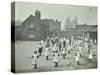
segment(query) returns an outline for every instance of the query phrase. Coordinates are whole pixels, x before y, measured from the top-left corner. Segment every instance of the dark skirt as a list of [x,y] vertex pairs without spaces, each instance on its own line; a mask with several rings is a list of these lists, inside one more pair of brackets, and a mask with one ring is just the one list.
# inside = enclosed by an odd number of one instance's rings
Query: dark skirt
[[37,52],[41,53],[42,52],[42,48],[39,48],[39,51]]

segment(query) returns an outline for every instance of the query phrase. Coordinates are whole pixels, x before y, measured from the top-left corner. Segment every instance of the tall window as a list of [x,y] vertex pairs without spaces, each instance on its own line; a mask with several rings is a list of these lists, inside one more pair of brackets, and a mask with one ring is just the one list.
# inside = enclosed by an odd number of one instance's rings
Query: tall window
[[28,38],[32,39],[36,37],[34,30],[34,24],[32,23],[31,22],[29,26],[30,28],[28,30]]
[[28,33],[31,34],[35,32],[33,30],[29,30]]
[[30,28],[34,28],[34,24],[30,23]]
[[35,34],[30,34],[29,33],[28,38],[32,39],[30,38],[35,38]]

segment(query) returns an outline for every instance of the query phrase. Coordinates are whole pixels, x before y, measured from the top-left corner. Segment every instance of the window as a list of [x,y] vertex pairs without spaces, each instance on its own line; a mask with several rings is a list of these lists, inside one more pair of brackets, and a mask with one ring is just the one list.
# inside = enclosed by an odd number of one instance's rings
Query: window
[[33,28],[34,28],[34,24],[30,23],[30,27]]
[[35,32],[33,30],[29,30],[28,33],[31,34]]
[[35,34],[30,34],[29,33],[28,38],[32,39],[30,38],[35,38]]

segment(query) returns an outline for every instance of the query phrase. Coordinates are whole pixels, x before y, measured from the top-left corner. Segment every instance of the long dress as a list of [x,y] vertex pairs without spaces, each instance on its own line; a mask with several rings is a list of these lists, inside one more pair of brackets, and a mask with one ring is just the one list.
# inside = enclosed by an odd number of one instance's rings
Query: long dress
[[33,55],[32,61],[32,65],[38,64],[37,63],[37,58],[38,60],[37,56],[38,58],[38,54],[33,54],[32,57]]
[[56,62],[58,62],[58,53],[55,53],[54,56],[53,60],[54,64]]
[[49,48],[46,48],[45,51],[45,56],[49,56]]
[[79,51],[81,55],[82,53],[82,48],[83,47],[79,46]]
[[64,56],[66,54],[66,50],[67,49],[63,48],[62,53]]
[[53,50],[53,45],[51,41],[50,44],[49,48],[51,52],[52,48]]
[[42,46],[43,46],[44,41],[42,40],[40,41]]
[[91,50],[88,58],[90,59],[93,59],[93,54]]
[[52,49],[53,53],[57,50],[56,46],[55,45]]
[[37,52],[41,53],[42,51],[42,47],[43,49],[42,45],[39,45],[39,51]]
[[85,50],[88,50],[88,43],[86,42],[84,42],[84,46]]
[[69,51],[71,50],[71,46],[69,44],[67,47],[68,52]]
[[75,61],[80,61],[80,54],[81,53],[77,52],[75,57]]

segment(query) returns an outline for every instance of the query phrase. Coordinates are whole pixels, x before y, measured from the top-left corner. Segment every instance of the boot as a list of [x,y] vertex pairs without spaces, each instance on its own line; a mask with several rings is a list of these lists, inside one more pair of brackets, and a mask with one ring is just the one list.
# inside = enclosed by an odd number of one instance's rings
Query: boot
[[34,67],[35,70],[37,68],[37,64],[35,64]]
[[68,51],[68,54],[70,54],[70,51]]
[[77,65],[80,65],[79,61],[77,61]]
[[48,56],[46,56],[46,60],[48,60]]
[[58,62],[55,62],[55,67],[58,67]]

